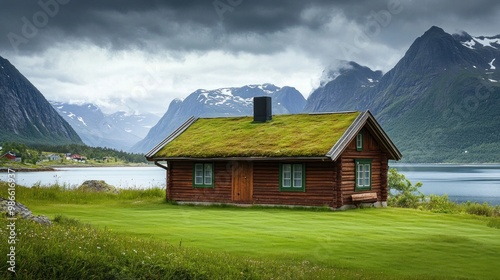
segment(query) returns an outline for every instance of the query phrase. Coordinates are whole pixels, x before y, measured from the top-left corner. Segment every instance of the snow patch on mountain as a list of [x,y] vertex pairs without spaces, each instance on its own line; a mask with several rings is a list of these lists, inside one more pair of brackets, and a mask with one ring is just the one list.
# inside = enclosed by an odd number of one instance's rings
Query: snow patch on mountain
[[87,126],[87,125],[83,119],[82,117],[77,117],[78,121],[81,121],[79,122],[83,123],[83,125]]
[[480,36],[482,37],[471,37],[472,39],[465,41],[461,42],[462,45],[470,49],[477,49],[474,47],[478,44],[479,44],[484,47],[490,47],[496,49],[498,48],[494,46],[491,44],[496,44],[500,45],[500,38],[486,37]]
[[490,63],[489,62],[490,68],[491,70],[495,70],[496,68],[493,64],[496,59],[495,57]]
[[476,44],[476,43],[473,39],[468,41],[462,42],[461,43],[461,44],[470,49],[474,49],[474,47]]

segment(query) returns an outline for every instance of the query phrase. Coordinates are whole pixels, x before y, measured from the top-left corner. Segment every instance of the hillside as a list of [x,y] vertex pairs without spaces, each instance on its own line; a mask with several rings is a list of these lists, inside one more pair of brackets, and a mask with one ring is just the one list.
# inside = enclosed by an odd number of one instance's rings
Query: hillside
[[0,142],[6,141],[10,141],[28,144],[82,144],[80,137],[67,122],[63,120],[39,91],[6,59],[0,57]]

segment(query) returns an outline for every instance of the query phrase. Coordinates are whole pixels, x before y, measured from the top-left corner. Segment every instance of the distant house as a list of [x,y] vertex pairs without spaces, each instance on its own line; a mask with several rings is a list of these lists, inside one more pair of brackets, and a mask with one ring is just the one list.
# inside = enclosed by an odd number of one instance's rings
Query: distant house
[[47,156],[47,159],[50,161],[59,161],[61,159],[60,155],[56,154],[51,154]]
[[22,158],[14,153],[10,151],[8,151],[8,152],[0,156],[0,159],[5,159],[16,162],[21,162],[22,160]]
[[83,156],[78,154],[73,154],[68,158],[71,160],[80,162],[84,162],[86,161],[86,157]]
[[254,117],[191,118],[145,155],[148,160],[167,170],[167,199],[182,202],[188,202],[280,205],[327,206],[334,209],[342,209],[356,206],[361,203],[368,203],[377,206],[386,206],[388,191],[387,178],[388,160],[400,160],[402,155],[369,111],[363,112],[350,112],[286,115],[271,116],[271,103],[268,98],[255,98]]

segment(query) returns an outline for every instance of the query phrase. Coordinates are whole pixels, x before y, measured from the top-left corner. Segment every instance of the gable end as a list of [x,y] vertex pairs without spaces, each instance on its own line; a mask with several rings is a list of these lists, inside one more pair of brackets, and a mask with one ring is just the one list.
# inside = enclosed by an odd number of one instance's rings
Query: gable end
[[402,154],[400,152],[382,128],[378,123],[373,116],[370,111],[366,111],[359,115],[353,122],[337,142],[330,150],[326,155],[326,156],[331,158],[334,161],[336,161],[346,148],[349,144],[357,135],[365,125],[373,132],[374,136],[379,143],[389,152],[389,159],[395,160],[399,160],[402,158]]

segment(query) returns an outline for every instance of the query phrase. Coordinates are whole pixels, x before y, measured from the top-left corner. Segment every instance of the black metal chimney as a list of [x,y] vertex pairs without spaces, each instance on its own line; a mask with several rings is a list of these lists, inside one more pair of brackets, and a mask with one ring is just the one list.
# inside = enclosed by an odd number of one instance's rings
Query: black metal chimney
[[267,96],[263,96],[259,97],[254,97],[254,122],[264,122],[272,120],[272,102],[271,97]]

